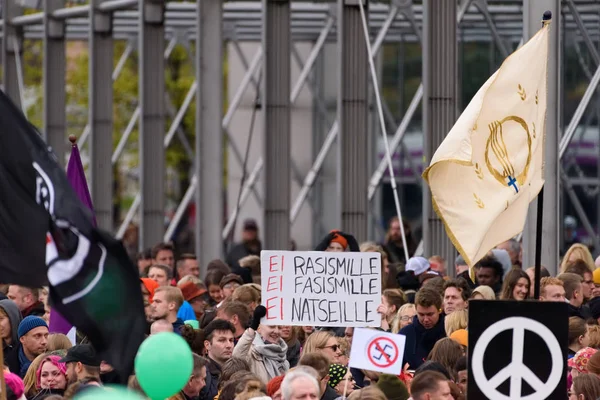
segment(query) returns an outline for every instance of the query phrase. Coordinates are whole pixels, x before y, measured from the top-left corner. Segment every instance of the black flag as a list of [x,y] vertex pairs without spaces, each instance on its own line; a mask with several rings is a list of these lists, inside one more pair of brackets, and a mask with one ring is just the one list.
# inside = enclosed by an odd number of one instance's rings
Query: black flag
[[124,380],[132,371],[135,355],[144,337],[146,324],[138,273],[120,242],[94,227],[90,211],[80,201],[51,150],[44,142],[36,130],[4,93],[0,91],[0,282],[36,287],[49,283],[52,304],[67,320],[88,337],[101,358],[113,365]]

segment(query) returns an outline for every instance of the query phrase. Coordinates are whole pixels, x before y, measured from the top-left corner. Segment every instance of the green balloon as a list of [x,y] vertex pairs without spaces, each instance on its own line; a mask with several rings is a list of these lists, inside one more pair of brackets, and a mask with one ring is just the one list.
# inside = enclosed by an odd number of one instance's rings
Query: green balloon
[[196,320],[187,320],[183,323],[190,326],[195,329],[199,329],[199,322]]
[[126,387],[113,385],[102,387],[97,387],[88,389],[74,397],[75,400],[143,400],[146,398],[139,393],[132,391],[128,391]]
[[135,361],[135,371],[139,384],[147,395],[153,400],[163,400],[179,392],[187,384],[193,369],[193,357],[190,347],[184,339],[175,333],[163,332],[149,337],[140,345]]

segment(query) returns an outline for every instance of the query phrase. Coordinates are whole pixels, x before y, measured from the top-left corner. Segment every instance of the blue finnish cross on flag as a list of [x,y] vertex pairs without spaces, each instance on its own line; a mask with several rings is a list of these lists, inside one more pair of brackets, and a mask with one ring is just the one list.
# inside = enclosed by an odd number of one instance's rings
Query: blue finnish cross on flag
[[508,176],[508,181],[507,185],[510,187],[511,185],[515,190],[517,194],[519,191],[517,184],[517,182],[515,178],[511,176]]

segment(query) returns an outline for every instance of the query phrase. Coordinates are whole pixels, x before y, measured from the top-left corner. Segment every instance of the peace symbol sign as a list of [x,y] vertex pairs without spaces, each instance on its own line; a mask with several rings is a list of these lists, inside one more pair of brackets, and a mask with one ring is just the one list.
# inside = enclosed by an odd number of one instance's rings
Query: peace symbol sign
[[[544,399],[550,396],[560,382],[563,369],[562,349],[555,336],[546,326],[532,319],[521,317],[511,317],[499,321],[493,324],[486,329],[477,341],[474,348],[472,358],[472,371],[474,379],[482,393],[490,400],[513,400],[520,399],[525,400]],[[546,382],[542,382],[523,362],[525,330],[529,330],[539,336],[544,341],[550,352],[552,361],[552,369]],[[513,330],[512,349],[512,358],[510,364],[505,367],[488,380],[485,374],[483,362],[485,351],[493,339],[500,333],[509,329]],[[498,386],[510,378],[510,395],[507,396],[497,390]],[[535,392],[527,396],[521,396],[522,380],[525,380]]]

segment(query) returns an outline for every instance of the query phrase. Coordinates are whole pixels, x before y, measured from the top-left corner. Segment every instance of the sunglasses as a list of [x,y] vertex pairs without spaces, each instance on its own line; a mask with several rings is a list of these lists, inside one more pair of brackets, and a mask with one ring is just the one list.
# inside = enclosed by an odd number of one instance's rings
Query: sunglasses
[[340,347],[339,345],[335,344],[336,345],[329,346],[325,346],[322,348],[331,348],[333,352],[337,352]]

